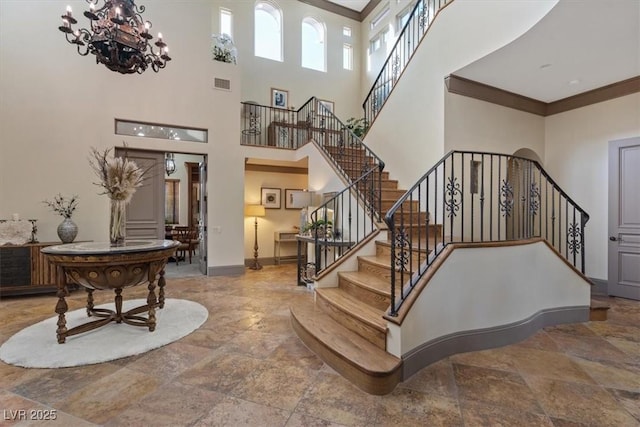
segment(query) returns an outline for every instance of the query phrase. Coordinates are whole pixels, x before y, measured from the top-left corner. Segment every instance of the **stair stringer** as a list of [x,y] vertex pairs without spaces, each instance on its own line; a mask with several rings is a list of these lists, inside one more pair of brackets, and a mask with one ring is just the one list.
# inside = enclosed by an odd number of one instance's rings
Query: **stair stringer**
[[568,263],[543,239],[538,238],[522,241],[513,241],[496,244],[450,244],[431,267],[435,270],[424,277],[422,282],[417,284],[410,297],[401,308],[398,318],[387,317],[387,352],[403,360],[403,380],[431,363],[453,354],[502,346],[523,340],[543,327],[565,323],[589,321],[591,282]]

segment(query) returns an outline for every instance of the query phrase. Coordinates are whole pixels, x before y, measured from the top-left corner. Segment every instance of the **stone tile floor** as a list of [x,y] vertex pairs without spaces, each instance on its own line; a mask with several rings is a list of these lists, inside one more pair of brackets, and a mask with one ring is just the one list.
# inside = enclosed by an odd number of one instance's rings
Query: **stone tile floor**
[[[426,367],[385,396],[372,396],[358,390],[319,359],[297,339],[290,325],[288,306],[313,297],[306,288],[295,286],[295,265],[271,266],[236,277],[190,277],[169,279],[167,297],[198,301],[209,309],[209,318],[201,328],[185,338],[151,352],[98,365],[59,369],[26,369],[0,363],[0,425],[93,426],[527,426],[640,426],[640,301],[602,297],[611,305],[608,320],[546,328],[521,343],[496,349],[455,355]],[[24,327],[53,316],[55,296],[6,298],[0,301],[0,344]],[[13,421],[18,410],[33,411],[56,410],[56,421]],[[84,293],[76,290],[68,300],[71,311],[84,306]],[[125,297],[144,298],[144,287],[125,290]],[[111,294],[96,292],[96,303],[111,301]]]

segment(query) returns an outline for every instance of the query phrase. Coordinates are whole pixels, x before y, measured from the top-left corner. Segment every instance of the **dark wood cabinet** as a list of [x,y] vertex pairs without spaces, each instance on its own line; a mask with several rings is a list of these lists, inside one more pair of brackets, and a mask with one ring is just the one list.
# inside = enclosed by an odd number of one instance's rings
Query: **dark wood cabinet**
[[60,242],[52,242],[48,243],[30,243],[22,245],[10,245],[0,246],[0,297],[44,293],[52,293],[56,292],[55,268],[39,250],[44,247],[61,244]]

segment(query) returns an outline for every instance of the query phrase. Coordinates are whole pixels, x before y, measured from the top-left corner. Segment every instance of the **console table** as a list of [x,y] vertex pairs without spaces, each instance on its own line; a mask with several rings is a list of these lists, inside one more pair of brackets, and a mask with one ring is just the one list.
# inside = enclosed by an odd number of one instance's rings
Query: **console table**
[[280,265],[281,261],[281,245],[284,243],[296,243],[296,237],[298,232],[294,230],[289,231],[274,231],[274,259],[275,265]]
[[[58,343],[63,344],[67,337],[89,331],[113,322],[148,327],[149,331],[154,331],[156,326],[155,309],[164,307],[164,287],[166,283],[164,276],[164,268],[169,257],[173,255],[179,245],[178,241],[160,240],[127,240],[123,246],[111,247],[108,242],[94,242],[75,243],[45,247],[40,250],[56,268],[57,302],[55,311],[58,315],[58,327],[56,331]],[[65,314],[68,308],[65,298],[68,294],[67,285],[76,284],[85,287],[87,291],[87,315],[101,318],[67,330]],[[142,284],[148,284],[147,303],[123,313],[122,308],[123,298],[121,294],[124,288],[136,286]],[[93,291],[114,289],[115,295],[115,310],[94,308]],[[156,298],[155,288],[158,275],[159,296]],[[148,317],[139,316],[144,312],[148,312]]]

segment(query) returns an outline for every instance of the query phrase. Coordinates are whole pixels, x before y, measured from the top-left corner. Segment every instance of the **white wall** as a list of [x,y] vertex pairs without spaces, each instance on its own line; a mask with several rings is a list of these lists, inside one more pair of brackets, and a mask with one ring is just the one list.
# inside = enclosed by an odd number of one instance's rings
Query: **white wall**
[[543,310],[561,307],[588,307],[590,303],[590,284],[579,276],[542,241],[533,244],[505,247],[456,249],[435,274],[418,298],[401,326],[390,324],[390,333],[388,337],[388,350],[399,357],[423,344],[454,333],[496,327],[522,321]]
[[[39,241],[58,241],[55,228],[61,220],[40,202],[58,193],[79,195],[80,204],[73,218],[79,226],[78,240],[106,241],[108,226],[108,199],[91,183],[97,181],[87,161],[92,146],[100,150],[121,145],[124,140],[133,148],[156,149],[160,151],[207,154],[209,166],[208,186],[209,204],[208,223],[221,226],[221,234],[209,234],[208,254],[209,266],[243,265],[243,158],[239,143],[239,116],[240,88],[238,67],[210,60],[211,6],[209,0],[194,0],[187,2],[145,1],[144,18],[153,22],[154,31],[162,31],[173,58],[166,68],[158,73],[149,70],[141,75],[121,75],[96,64],[92,56],[80,57],[57,28],[66,3],[45,1],[21,1],[3,0],[0,4],[0,124],[3,133],[0,151],[0,219],[18,211],[23,218],[38,218]],[[197,127],[210,130],[208,144],[119,136],[114,134],[114,118]],[[212,89],[213,76],[230,78],[234,83],[231,93]],[[86,9],[86,1],[69,1],[83,27],[87,22],[80,12]],[[187,32],[182,25],[189,22]]]
[[607,280],[608,220],[608,153],[609,141],[624,138],[640,136],[640,93],[623,97],[547,117],[545,121],[545,167],[553,178],[570,196],[577,203],[589,213],[590,219],[586,226],[586,274],[591,277]]
[[472,0],[456,0],[443,9],[432,25],[410,63],[366,136],[365,143],[384,160],[392,176],[399,180],[401,187],[407,188],[445,153],[445,91],[444,78],[454,71],[510,42],[528,30],[555,5],[558,1],[520,2],[508,2],[497,0],[476,1]]
[[[212,27],[214,33],[219,33],[219,7],[231,10],[233,14],[233,39],[238,50],[238,63],[242,71],[242,100],[257,102],[264,105],[270,105],[270,91],[272,87],[287,90],[289,94],[289,105],[297,109],[313,96],[335,102],[335,113],[343,122],[352,116],[361,117],[361,97],[359,96],[360,64],[357,59],[360,55],[360,22],[346,18],[295,0],[282,0],[274,2],[283,9],[283,27],[284,60],[280,62],[254,56],[254,11],[255,1],[215,0],[212,3]],[[327,72],[322,72],[301,67],[301,22],[306,17],[312,17],[325,24],[327,32],[326,38],[327,50]],[[343,70],[343,43],[350,43],[354,50],[354,70]],[[343,26],[350,26],[353,35],[349,38],[343,36]]]

